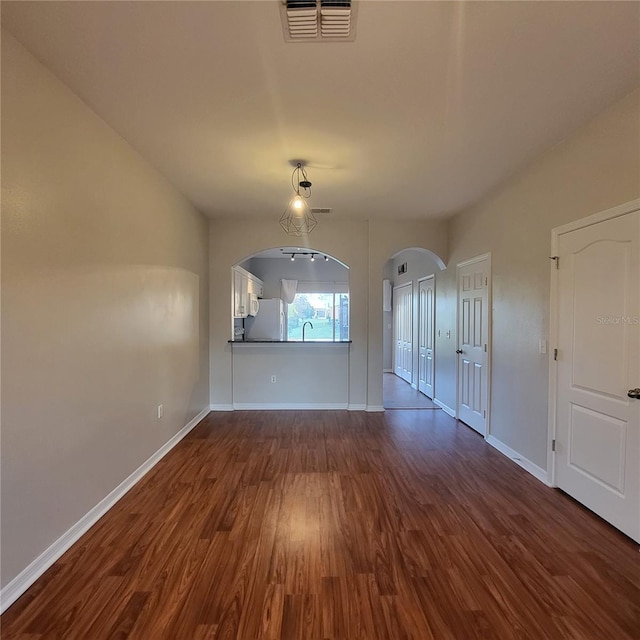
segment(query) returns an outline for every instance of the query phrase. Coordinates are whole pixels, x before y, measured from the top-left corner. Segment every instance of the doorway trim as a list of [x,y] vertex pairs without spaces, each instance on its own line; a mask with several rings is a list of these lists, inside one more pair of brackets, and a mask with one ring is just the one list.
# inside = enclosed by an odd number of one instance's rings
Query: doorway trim
[[557,257],[560,236],[571,232],[628,214],[640,209],[640,199],[636,199],[552,229],[551,234],[551,248],[550,259],[555,262],[557,266],[551,265],[550,286],[549,343],[549,375],[548,408],[547,468],[548,485],[556,488],[556,458],[553,449],[553,442],[556,438],[557,423],[556,419],[557,407],[557,364],[553,356],[554,350],[558,345],[559,321],[559,276],[556,257]]
[[[459,302],[460,280],[460,272],[461,268],[486,260],[488,277],[487,288],[487,311],[488,315],[487,340],[487,403],[484,440],[488,440],[491,434],[491,400],[492,358],[492,257],[491,252],[488,252],[460,262],[456,263],[456,348],[459,348],[459,325],[461,314]],[[460,390],[460,358],[456,356],[456,396],[455,417],[459,420]]]
[[420,392],[420,332],[423,320],[423,315],[421,310],[420,295],[420,287],[421,283],[431,279],[433,280],[433,315],[432,320],[433,330],[432,341],[433,347],[432,352],[433,352],[432,393],[432,398],[430,398],[433,402],[435,398],[436,380],[435,370],[436,356],[436,321],[437,317],[436,302],[436,278],[434,272],[417,280],[417,285],[418,293],[417,297],[418,313],[418,330],[417,351],[418,355],[417,380],[417,388]]

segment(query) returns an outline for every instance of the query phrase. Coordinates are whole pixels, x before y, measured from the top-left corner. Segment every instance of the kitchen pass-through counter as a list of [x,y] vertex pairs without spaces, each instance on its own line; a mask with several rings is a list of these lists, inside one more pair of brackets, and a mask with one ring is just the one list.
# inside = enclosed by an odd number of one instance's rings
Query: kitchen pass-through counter
[[235,409],[347,409],[349,400],[349,346],[352,341],[279,341],[259,340],[235,341],[231,340],[233,365],[233,405]]

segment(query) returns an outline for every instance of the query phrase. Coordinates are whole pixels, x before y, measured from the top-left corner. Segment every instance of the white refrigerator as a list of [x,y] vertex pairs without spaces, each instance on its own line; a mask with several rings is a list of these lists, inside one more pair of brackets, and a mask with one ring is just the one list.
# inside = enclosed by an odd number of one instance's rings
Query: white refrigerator
[[282,341],[286,340],[285,327],[284,304],[283,300],[279,298],[272,299],[263,299],[259,300],[259,309],[256,315],[245,320],[245,341],[258,340],[267,340]]

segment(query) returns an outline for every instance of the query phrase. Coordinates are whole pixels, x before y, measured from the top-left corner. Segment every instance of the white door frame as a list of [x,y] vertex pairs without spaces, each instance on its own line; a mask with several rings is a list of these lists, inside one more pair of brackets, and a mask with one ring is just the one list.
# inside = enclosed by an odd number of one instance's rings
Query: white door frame
[[[558,269],[552,265],[551,272],[550,296],[549,357],[548,431],[547,461],[548,479],[548,485],[556,487],[556,458],[553,448],[553,442],[556,438],[557,380],[557,363],[554,358],[554,351],[557,347],[559,327],[559,280]],[[552,229],[551,234],[551,249],[550,258],[556,262],[560,236],[570,232],[618,217],[640,209],[640,198]]]
[[422,316],[420,304],[420,284],[426,280],[433,279],[433,334],[432,338],[433,350],[433,368],[434,366],[433,377],[432,392],[433,398],[435,398],[436,378],[435,372],[436,354],[435,326],[436,316],[436,311],[435,307],[436,299],[436,282],[435,273],[422,277],[417,280],[418,300],[418,338],[417,342],[418,356],[418,376],[417,386],[419,391],[420,377],[419,373],[420,369],[420,356],[419,352],[420,348],[420,331],[422,320]]
[[[488,271],[487,298],[488,325],[487,330],[487,413],[485,424],[485,433],[484,437],[486,441],[491,433],[491,396],[492,362],[492,253],[488,252],[460,262],[456,266],[456,348],[458,348],[460,336],[458,336],[459,323],[461,312],[459,301],[460,279],[460,269],[480,261],[487,260]],[[460,390],[459,377],[460,359],[456,356],[456,396],[455,417],[459,418],[458,411],[460,399]]]

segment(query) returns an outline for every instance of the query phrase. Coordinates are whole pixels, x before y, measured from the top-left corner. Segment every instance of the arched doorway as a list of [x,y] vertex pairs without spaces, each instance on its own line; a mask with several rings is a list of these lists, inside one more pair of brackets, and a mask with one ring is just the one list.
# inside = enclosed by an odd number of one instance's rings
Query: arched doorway
[[[335,342],[349,340],[349,267],[329,254],[312,248],[291,246],[283,246],[260,251],[232,266],[232,307],[231,312],[233,328],[232,339],[249,339],[253,330],[255,338],[285,341],[302,341]],[[283,325],[280,330],[273,328],[270,332],[257,322],[262,307],[263,312],[274,301],[282,301]]]
[[437,274],[445,268],[443,261],[431,251],[414,246],[400,251],[389,258],[384,266],[383,280],[383,406],[387,409],[437,409],[433,401],[435,390],[435,352],[436,284]]
[[231,352],[231,396],[233,409],[347,409],[349,402],[350,323],[349,304],[349,267],[327,253],[306,247],[285,246],[260,251],[231,266],[231,309],[232,335],[229,341]]

